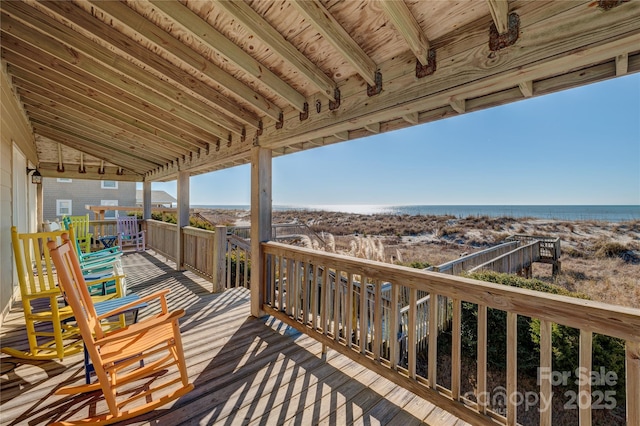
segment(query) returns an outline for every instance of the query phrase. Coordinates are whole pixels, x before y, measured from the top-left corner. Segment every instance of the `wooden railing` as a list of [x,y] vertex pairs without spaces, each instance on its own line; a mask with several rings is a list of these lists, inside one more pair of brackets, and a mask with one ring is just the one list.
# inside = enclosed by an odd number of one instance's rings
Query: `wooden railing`
[[[517,424],[518,393],[517,322],[519,316],[540,319],[540,372],[552,372],[552,323],[580,329],[580,354],[577,367],[586,372],[592,371],[592,345],[594,332],[619,338],[626,342],[626,393],[627,425],[640,425],[640,310],[505,286],[383,263],[269,242],[261,244],[264,280],[262,310],[398,384],[431,400],[439,406],[472,424]],[[487,387],[488,335],[496,330],[487,330],[487,312],[489,308],[506,312],[506,415],[499,414],[490,404]],[[461,341],[462,301],[477,306],[477,380],[473,396],[461,393]],[[438,362],[437,353],[439,309],[430,309],[424,323],[419,317],[419,293],[430,295],[422,304],[446,297],[451,307],[451,331],[450,386],[437,383]],[[581,424],[591,424],[591,380],[583,377],[579,382],[579,416]],[[552,374],[542,374],[539,380],[540,401],[552,401]],[[402,295],[409,295],[405,346],[399,341],[397,331],[401,330]],[[551,404],[540,404],[540,424],[552,425]],[[425,354],[418,348],[419,330],[425,324],[428,328],[428,346]],[[355,282],[364,283],[372,293],[362,298]],[[383,301],[383,293],[389,293],[388,309]]]
[[163,256],[175,262],[177,257],[177,246],[176,241],[179,236],[178,231],[178,226],[175,224],[148,219],[150,220],[145,220],[146,234],[146,243],[147,247],[152,249]]
[[454,275],[459,275],[465,271],[468,271],[477,266],[487,262],[518,247],[519,243],[518,241],[510,241],[472,254],[461,257],[433,268],[434,271]]
[[227,242],[226,251],[226,288],[239,287],[249,288],[250,284],[250,259],[251,249],[249,244],[244,240],[234,235],[227,235],[226,242]]
[[519,241],[524,244],[527,244],[536,241],[540,241],[539,250],[539,262],[552,263],[558,260],[561,254],[561,242],[560,238],[554,237],[537,236],[529,235],[518,234],[507,237],[507,241]]
[[[314,231],[307,225],[302,223],[291,223],[289,224],[273,224],[272,227],[271,239],[275,240],[279,238],[285,238],[295,236],[305,235],[316,238],[324,244],[324,239]],[[230,228],[231,233],[243,239],[250,239],[251,226],[239,226]]]
[[496,272],[509,274],[518,273],[528,269],[534,262],[540,261],[541,241],[534,241],[526,244],[493,259],[468,270],[468,272],[474,272],[484,270],[488,270]]
[[[248,288],[250,283],[250,247],[247,242],[233,235],[227,235],[227,228],[223,226],[217,226],[215,231],[207,230],[188,226],[182,228],[183,250],[181,266],[190,271],[214,283],[213,291],[221,291],[227,288],[242,286]],[[176,255],[177,251],[178,225],[152,220],[146,220],[145,225],[147,231],[146,242],[148,248],[177,263]]]

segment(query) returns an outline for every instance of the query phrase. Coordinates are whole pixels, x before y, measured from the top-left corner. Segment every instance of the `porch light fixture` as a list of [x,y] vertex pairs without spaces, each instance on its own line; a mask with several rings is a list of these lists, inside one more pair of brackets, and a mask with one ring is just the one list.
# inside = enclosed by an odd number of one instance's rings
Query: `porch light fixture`
[[32,184],[41,184],[42,182],[42,176],[39,171],[35,168],[32,169],[27,167],[26,170],[28,176],[32,171],[31,180]]

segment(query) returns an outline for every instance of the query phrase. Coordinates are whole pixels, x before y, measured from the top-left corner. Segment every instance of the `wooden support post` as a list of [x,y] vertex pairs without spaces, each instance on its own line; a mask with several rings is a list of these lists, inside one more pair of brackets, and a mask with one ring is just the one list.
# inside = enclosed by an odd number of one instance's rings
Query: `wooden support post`
[[145,220],[151,219],[152,197],[151,198],[152,193],[151,182],[145,180],[143,183],[143,214],[142,219]]
[[189,226],[189,177],[190,175],[188,171],[178,171],[177,192],[178,200],[177,219],[178,237],[176,242],[177,246],[176,255],[176,269],[180,271],[184,270],[184,236],[182,230],[185,226]]
[[[216,226],[215,229],[213,254],[211,254],[213,262],[213,292],[216,293],[221,292],[225,290],[225,282],[226,274],[225,274],[227,238],[227,226]],[[240,263],[239,249],[236,259],[236,266]]]
[[269,241],[271,237],[272,215],[272,153],[270,149],[254,146],[251,152],[251,256],[252,262],[251,285],[251,313],[255,318],[265,315],[262,307],[264,300],[267,268],[264,267],[261,247],[261,243]]

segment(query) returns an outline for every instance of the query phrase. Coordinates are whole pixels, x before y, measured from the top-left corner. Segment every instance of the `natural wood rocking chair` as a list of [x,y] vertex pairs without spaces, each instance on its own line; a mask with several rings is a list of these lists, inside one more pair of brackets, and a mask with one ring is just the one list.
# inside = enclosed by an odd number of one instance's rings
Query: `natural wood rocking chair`
[[[60,286],[75,315],[81,334],[98,378],[96,383],[64,387],[57,390],[56,394],[72,394],[102,390],[108,407],[109,413],[78,420],[68,420],[54,424],[64,425],[97,423],[108,424],[128,419],[153,410],[188,393],[193,387],[188,378],[178,321],[184,314],[184,310],[169,312],[165,295],[170,291],[168,289],[139,299],[131,305],[158,299],[162,312],[122,329],[105,333],[100,325],[100,319],[118,314],[131,306],[124,305],[113,311],[101,315],[97,314],[83,278],[77,256],[67,235],[63,235],[63,244],[57,247],[54,241],[48,243],[52,258],[59,275]],[[162,373],[176,365],[179,375],[170,374],[163,380]],[[145,361],[144,366],[139,365],[141,360]]]

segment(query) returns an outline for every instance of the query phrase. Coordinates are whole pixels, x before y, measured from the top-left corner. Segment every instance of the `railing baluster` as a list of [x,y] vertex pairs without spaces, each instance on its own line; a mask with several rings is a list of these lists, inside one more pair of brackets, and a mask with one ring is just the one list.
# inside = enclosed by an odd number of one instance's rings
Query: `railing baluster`
[[381,287],[381,283],[379,280],[375,280],[374,292],[374,335],[372,348],[373,356],[376,361],[380,361],[380,354],[382,343],[382,306]]
[[398,337],[400,313],[399,304],[399,285],[392,283],[391,292],[390,322],[389,339],[389,357],[391,368],[397,371],[397,366],[399,359],[399,346]]
[[227,252],[226,261],[227,265],[226,270],[226,287],[227,289],[231,288],[231,260],[232,246],[233,246],[231,241],[227,240]]
[[635,342],[627,340],[625,343],[626,363],[626,419],[628,425],[636,425],[640,424],[640,342]]
[[347,277],[347,286],[345,302],[346,329],[345,333],[346,345],[348,348],[352,348],[353,342],[353,327],[355,308],[353,301],[353,274],[348,272]]
[[486,414],[488,402],[487,387],[487,306],[478,304],[477,327],[477,393],[476,398],[478,402],[478,411],[482,414]]
[[429,336],[428,357],[428,375],[429,385],[432,389],[436,389],[437,377],[437,348],[438,326],[438,295],[434,293],[430,293],[429,310],[428,332]]
[[517,421],[517,407],[515,403],[517,399],[515,397],[517,389],[517,314],[511,312],[507,312],[507,367],[506,382],[507,394],[506,398],[507,408],[507,426],[515,426]]
[[366,279],[364,275],[361,275],[360,290],[360,303],[359,332],[359,337],[360,353],[365,354],[367,338],[366,322],[367,318],[367,302]]
[[551,371],[552,373],[552,326],[551,322],[544,320],[540,320],[540,369],[539,373],[540,387],[540,397],[539,402],[540,406],[540,426],[551,426],[552,422],[552,408],[551,404],[552,392]]
[[311,322],[313,330],[317,330],[317,325],[318,303],[317,304],[318,296],[318,266],[314,263],[312,266],[312,277],[310,293],[311,312],[312,318],[312,322]]
[[295,259],[293,267],[293,276],[294,278],[292,284],[292,316],[295,320],[299,320],[300,316],[300,296],[299,296],[301,289],[301,277],[300,272],[301,262]]
[[245,248],[244,252],[245,256],[244,257],[244,286],[245,288],[249,288],[249,279],[248,275],[249,265],[249,253]]
[[323,273],[322,296],[323,301],[321,305],[321,322],[323,330],[323,333],[326,337],[328,334],[328,327],[329,315],[328,308],[330,301],[330,293],[329,288],[330,282],[329,275],[330,271],[328,267],[325,266]]
[[341,276],[341,271],[337,268],[335,272],[335,277],[333,293],[333,315],[334,321],[333,328],[334,340],[339,342],[340,328],[340,308],[339,304],[340,300]]
[[281,312],[283,311],[284,297],[284,289],[286,285],[286,280],[287,278],[285,270],[285,260],[283,255],[279,256],[278,257],[279,284],[278,286],[278,308]]
[[591,393],[591,380],[590,380],[592,368],[592,332],[580,329],[579,365],[580,370],[579,387],[579,392],[577,400],[579,407],[579,426],[590,426],[592,422],[591,407],[592,400]]
[[461,359],[461,303],[460,299],[452,299],[453,310],[452,327],[451,333],[452,337],[452,364],[451,385],[452,397],[454,400],[458,400],[460,396],[460,381]]
[[[269,301],[271,306],[275,308],[276,306],[276,290],[277,270],[277,257],[274,255],[270,255],[269,258],[271,266],[271,271],[270,280],[271,284],[269,290]],[[246,286],[246,279],[245,284]]]
[[416,326],[417,304],[417,289],[413,287],[410,288],[409,307],[408,332],[408,342],[407,346],[408,356],[408,370],[410,378],[415,379],[416,377]]

